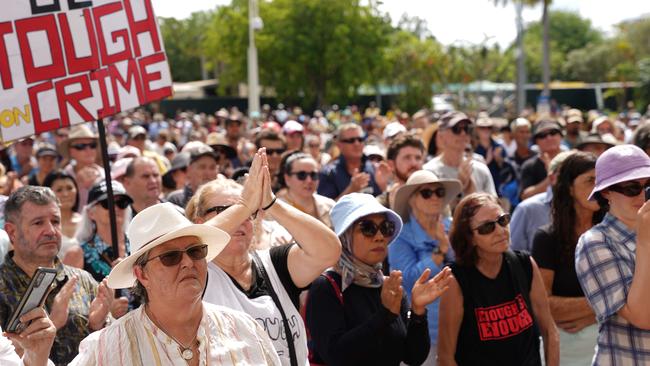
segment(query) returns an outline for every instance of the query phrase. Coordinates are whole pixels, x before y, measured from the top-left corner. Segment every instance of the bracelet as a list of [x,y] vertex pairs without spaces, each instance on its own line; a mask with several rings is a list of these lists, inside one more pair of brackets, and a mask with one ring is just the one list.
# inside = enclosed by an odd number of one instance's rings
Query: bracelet
[[272,201],[267,206],[262,208],[263,211],[265,211],[272,207],[276,202],[277,198],[278,197],[274,197]]

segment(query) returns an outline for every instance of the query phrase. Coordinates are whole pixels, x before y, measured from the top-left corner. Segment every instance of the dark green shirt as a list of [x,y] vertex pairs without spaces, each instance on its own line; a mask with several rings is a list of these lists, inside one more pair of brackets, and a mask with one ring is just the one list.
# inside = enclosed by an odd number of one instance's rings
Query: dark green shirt
[[[79,278],[69,304],[69,313],[67,322],[63,328],[58,330],[49,358],[57,365],[67,365],[77,355],[79,343],[91,332],[88,326],[88,316],[91,302],[96,296],[98,284],[88,272],[62,264],[59,260],[55,258],[55,267],[57,271],[57,275],[53,284],[53,288],[46,299],[45,308],[49,313],[54,299],[65,283],[74,275]],[[0,324],[3,329],[7,329],[9,319],[20,301],[22,296],[28,287],[31,279],[13,260],[14,251],[10,251],[5,258],[5,262],[0,267]]]

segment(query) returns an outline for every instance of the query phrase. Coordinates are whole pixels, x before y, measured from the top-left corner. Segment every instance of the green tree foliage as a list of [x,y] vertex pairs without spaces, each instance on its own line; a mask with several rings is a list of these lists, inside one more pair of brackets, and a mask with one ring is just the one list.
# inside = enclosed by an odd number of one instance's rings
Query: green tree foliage
[[204,53],[202,46],[204,32],[211,17],[211,12],[195,12],[188,19],[180,20],[173,18],[159,18],[160,30],[164,40],[165,48],[174,81],[191,81],[200,79],[202,75],[201,62],[201,58]]

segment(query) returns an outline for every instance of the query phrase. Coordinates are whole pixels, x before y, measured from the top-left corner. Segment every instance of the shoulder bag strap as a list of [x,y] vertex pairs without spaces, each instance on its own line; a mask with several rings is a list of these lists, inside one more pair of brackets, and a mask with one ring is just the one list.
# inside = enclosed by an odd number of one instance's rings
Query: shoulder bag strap
[[289,349],[291,366],[298,366],[297,357],[291,329],[289,326],[289,323],[284,310],[274,289],[273,288],[272,283],[268,275],[262,262],[257,253],[253,251],[252,256],[255,263],[261,273],[263,278],[267,285],[266,287],[270,295],[281,314],[284,326],[285,334]]
[[341,293],[340,287],[336,281],[330,273],[326,271],[321,275],[323,276],[329,281],[333,288],[341,305],[343,305],[343,303],[344,305],[342,291]]

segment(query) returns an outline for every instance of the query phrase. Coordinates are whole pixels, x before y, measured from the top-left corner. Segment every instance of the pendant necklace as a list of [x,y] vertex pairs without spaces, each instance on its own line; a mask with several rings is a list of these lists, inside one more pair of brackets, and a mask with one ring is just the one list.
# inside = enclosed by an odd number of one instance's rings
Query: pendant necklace
[[188,362],[194,358],[194,352],[192,351],[192,347],[199,342],[195,340],[191,343],[189,347],[185,346],[172,335],[163,328],[157,320],[153,312],[149,311],[151,316],[150,318],[157,327],[161,329],[164,333],[170,337],[177,343],[181,356],[184,360]]

